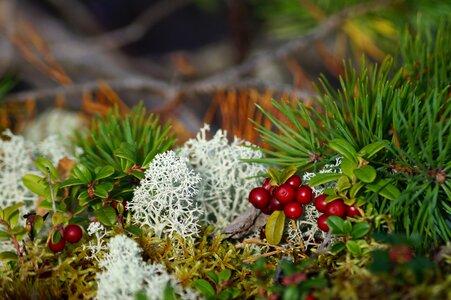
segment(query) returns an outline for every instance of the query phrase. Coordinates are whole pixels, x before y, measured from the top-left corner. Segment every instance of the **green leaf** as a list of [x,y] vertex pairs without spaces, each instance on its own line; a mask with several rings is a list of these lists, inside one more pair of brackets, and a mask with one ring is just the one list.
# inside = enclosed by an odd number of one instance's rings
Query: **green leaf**
[[109,226],[113,226],[117,221],[116,211],[110,206],[106,206],[100,208],[95,211],[95,214],[97,219],[102,225]]
[[341,217],[335,216],[329,216],[326,222],[330,229],[332,230],[331,233],[337,235],[344,235],[345,231],[344,226],[344,221]]
[[227,269],[226,269],[222,270],[222,271],[218,273],[218,278],[220,283],[223,282],[228,281],[230,279],[232,272],[231,274],[231,270]]
[[339,179],[342,175],[343,174],[335,173],[321,173],[319,174],[318,174],[312,178],[310,180],[308,184],[311,187],[328,183],[332,181],[335,181]]
[[371,272],[376,273],[387,273],[391,271],[393,265],[390,260],[389,253],[386,251],[380,250],[376,250],[371,252],[372,260],[372,262],[369,268]]
[[15,211],[9,216],[7,220],[10,224],[11,227],[15,227],[19,219],[19,211],[17,210]]
[[[47,200],[45,200],[40,202],[39,201],[38,207],[47,209],[48,210],[53,210],[53,206],[51,201]],[[57,211],[61,212],[65,212],[65,210],[61,203],[56,203],[56,207]]]
[[66,214],[59,212],[55,212],[52,216],[52,224],[56,226],[57,225],[65,223],[67,221],[67,217]]
[[336,185],[338,192],[342,192],[351,188],[351,183],[347,175],[342,175],[338,180]]
[[352,225],[349,220],[345,220],[343,223],[343,230],[344,234],[348,235],[351,234],[352,229],[353,229]]
[[77,163],[72,170],[72,174],[74,177],[79,179],[82,183],[87,184],[91,182],[92,180],[92,175],[89,169],[82,163]]
[[386,198],[390,200],[394,200],[398,198],[401,194],[401,193],[398,188],[391,184],[389,179],[381,179],[371,184],[367,184],[366,187],[369,190],[377,193]]
[[281,241],[284,229],[285,223],[285,215],[283,211],[276,210],[269,217],[265,227],[265,233],[267,241],[271,244],[276,245]]
[[113,175],[115,170],[114,169],[112,166],[104,166],[102,167],[97,167],[95,170],[95,179],[98,180],[103,179],[112,175]]
[[215,284],[219,284],[219,279],[217,275],[213,272],[212,271],[208,271],[206,274]]
[[358,153],[358,155],[362,156],[368,159],[375,155],[375,154],[381,150],[387,145],[387,141],[383,140],[381,141],[377,141],[363,147]]
[[44,157],[39,157],[35,162],[36,167],[47,177],[48,171],[50,171],[50,175],[51,179],[55,180],[58,179],[58,173],[56,169],[52,163],[46,158]]
[[363,166],[354,170],[354,173],[357,178],[363,182],[367,183],[371,183],[372,182],[376,179],[376,175],[377,175],[376,171],[373,167],[369,165],[364,165],[366,166]]
[[361,189],[363,186],[364,188],[364,183],[360,181],[354,183],[349,191],[349,197],[351,198],[355,198],[357,194]]
[[67,187],[79,185],[82,185],[83,183],[82,181],[76,178],[69,178],[61,183],[60,187],[62,188]]
[[331,250],[331,253],[335,255],[339,253],[345,249],[346,247],[346,246],[343,242],[337,241],[339,242],[335,242],[333,246],[332,245],[330,252]]
[[280,179],[281,175],[279,171],[275,168],[268,168],[268,173],[270,177],[271,177],[274,182],[275,183],[271,185],[277,185],[281,184]]
[[42,197],[45,193],[45,189],[48,184],[47,183],[44,179],[34,174],[27,174],[22,177],[23,184],[32,192]]
[[98,185],[94,187],[94,195],[102,199],[104,199],[108,197],[108,193],[102,186]]
[[201,294],[207,298],[208,299],[214,299],[216,294],[214,289],[209,282],[203,279],[197,279],[194,283],[194,287],[201,292]]
[[297,172],[297,167],[293,166],[288,166],[290,167],[285,168],[280,175],[280,183],[284,183],[292,176]]
[[0,231],[0,239],[8,239],[12,236],[7,232],[3,231]]
[[19,208],[23,206],[24,204],[23,202],[19,202],[11,206],[7,207],[3,210],[3,216],[4,220],[10,222],[10,220],[13,215],[13,214],[18,213]]
[[132,172],[130,172],[130,174],[139,179],[140,180],[141,180],[145,177],[145,173],[139,170],[132,170]]
[[351,161],[356,164],[358,163],[357,157],[357,153],[353,146],[348,142],[345,140],[340,138],[336,138],[329,142],[329,147],[340,154],[345,158]]
[[126,231],[131,233],[139,237],[143,236],[142,235],[142,231],[141,230],[138,226],[132,225],[125,228]]
[[177,300],[177,299],[174,288],[169,284],[166,284],[166,286],[163,292],[163,300]]
[[135,146],[131,144],[125,143],[121,143],[120,147],[113,152],[114,156],[119,157],[125,159],[134,164],[136,164],[136,156],[137,151]]
[[12,261],[17,261],[18,259],[17,253],[10,251],[6,251],[4,252],[0,252],[0,260],[5,262]]
[[346,243],[346,247],[347,249],[353,256],[357,257],[361,255],[362,254],[362,250],[357,241],[352,240],[348,240]]
[[346,159],[348,158],[343,158],[341,164],[341,169],[343,174],[351,178],[354,176],[354,169],[356,169],[358,165],[358,163],[357,163],[352,160]]
[[353,239],[359,239],[363,237],[368,234],[370,229],[370,225],[369,224],[365,222],[361,222],[361,223],[354,224],[352,230],[351,235]]
[[300,298],[300,291],[296,285],[291,285],[289,286],[284,288],[283,293],[283,298],[281,299],[288,300],[299,300]]

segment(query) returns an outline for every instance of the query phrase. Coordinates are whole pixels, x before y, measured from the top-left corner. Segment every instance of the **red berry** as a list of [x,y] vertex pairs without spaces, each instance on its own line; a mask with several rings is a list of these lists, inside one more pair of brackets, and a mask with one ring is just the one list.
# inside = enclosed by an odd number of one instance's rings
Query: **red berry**
[[291,203],[286,204],[284,208],[284,213],[288,218],[296,220],[301,216],[303,212],[302,207],[299,203],[295,202],[291,202]]
[[301,185],[302,181],[302,179],[297,175],[292,175],[285,183],[289,184],[291,186],[296,189],[297,188]]
[[319,229],[323,231],[327,232],[329,231],[329,227],[326,222],[328,217],[328,216],[324,214],[320,216],[319,216],[317,220],[317,224]]
[[346,212],[346,206],[343,201],[342,199],[337,199],[327,204],[326,209],[326,214],[330,216],[330,215],[335,216],[344,217]]
[[280,186],[275,190],[274,195],[277,200],[284,205],[294,201],[295,199],[295,194],[296,192],[294,188],[288,184],[285,183]]
[[249,195],[249,202],[255,207],[259,209],[261,209],[269,205],[270,195],[268,191],[261,187],[257,187],[253,189],[252,189]]
[[315,206],[318,211],[324,213],[326,212],[326,208],[327,204],[325,201],[328,196],[329,195],[323,194],[315,198]]
[[309,204],[312,200],[313,195],[312,194],[312,190],[309,186],[303,185],[299,187],[296,192],[296,201],[300,203],[301,204]]
[[346,206],[346,214],[348,217],[352,217],[353,218],[355,216],[361,216],[360,212],[357,208],[357,207],[353,205],[351,206]]
[[270,200],[269,204],[271,208],[273,211],[278,210],[283,210],[283,206],[281,202],[280,204],[280,200],[279,202],[275,197],[272,197]]
[[307,294],[307,295],[304,300],[315,300],[316,299],[314,295],[311,293]]
[[402,244],[395,244],[397,245],[393,245],[389,251],[389,256],[391,261],[395,263],[405,263],[411,261],[413,257],[413,251],[408,245]]
[[[58,231],[56,232],[54,232],[54,233],[50,239],[48,245],[49,249],[54,252],[62,252],[65,246],[65,240]],[[56,235],[60,236],[59,237],[59,240],[54,242],[57,238]]]
[[77,243],[82,238],[83,232],[80,226],[79,226],[75,224],[70,224],[66,226],[64,230],[64,239],[70,243]]
[[272,209],[270,205],[268,205],[260,210],[262,211],[262,212],[267,215],[271,215],[274,210]]

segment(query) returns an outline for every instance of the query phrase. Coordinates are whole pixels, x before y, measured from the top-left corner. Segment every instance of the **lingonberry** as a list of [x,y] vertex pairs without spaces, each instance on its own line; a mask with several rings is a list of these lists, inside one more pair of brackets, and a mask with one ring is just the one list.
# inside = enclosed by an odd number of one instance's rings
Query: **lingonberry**
[[75,224],[70,224],[66,226],[64,230],[64,239],[70,243],[77,243],[82,238],[83,232],[80,226],[79,226]]
[[293,202],[286,204],[284,207],[284,212],[285,216],[291,219],[296,220],[302,215],[303,209],[302,211],[302,207],[299,203],[295,202]]
[[57,232],[54,232],[48,243],[48,246],[50,250],[56,253],[57,252],[62,252],[65,246],[65,241],[64,237],[62,237],[59,231],[55,231]]
[[326,208],[327,204],[325,201],[328,196],[329,195],[323,194],[315,198],[314,204],[315,204],[316,209],[320,212],[324,213],[326,212]]
[[284,205],[294,201],[295,199],[295,194],[296,192],[294,188],[288,184],[287,185],[286,183],[281,185],[275,190],[274,195],[277,200]]
[[345,216],[346,210],[346,206],[343,201],[342,199],[337,199],[327,204],[325,213],[330,216],[338,216],[343,218]]
[[316,299],[314,295],[311,293],[307,294],[307,295],[304,300],[315,300]]
[[261,207],[261,212],[262,212],[267,215],[271,215],[271,214],[274,210],[272,209],[270,205],[268,205],[266,206],[262,208]]
[[259,209],[261,209],[267,206],[268,206],[269,202],[271,196],[267,190],[261,187],[257,187],[253,189],[252,189],[249,195],[249,202],[255,207]]
[[319,216],[317,220],[317,224],[319,229],[325,232],[327,232],[329,231],[329,227],[326,222],[328,217],[328,216],[324,214],[320,216]]
[[301,185],[302,181],[302,179],[297,175],[292,175],[285,183],[289,184],[291,186],[296,189],[297,188]]
[[271,208],[273,211],[278,210],[283,210],[283,206],[281,202],[280,204],[280,200],[279,202],[275,197],[271,197],[269,204]]
[[413,251],[408,245],[404,244],[395,244],[390,248],[389,253],[390,260],[395,263],[405,263],[411,261],[413,257]]
[[346,206],[346,216],[353,218],[355,216],[361,216],[360,212],[357,208],[357,207],[353,205],[351,206]]
[[272,195],[274,191],[275,186],[274,186],[270,184],[271,178],[266,178],[263,183],[262,186],[265,189]]
[[309,204],[312,200],[312,189],[308,186],[306,185],[302,185],[297,189],[295,199],[296,197],[296,201],[301,204]]

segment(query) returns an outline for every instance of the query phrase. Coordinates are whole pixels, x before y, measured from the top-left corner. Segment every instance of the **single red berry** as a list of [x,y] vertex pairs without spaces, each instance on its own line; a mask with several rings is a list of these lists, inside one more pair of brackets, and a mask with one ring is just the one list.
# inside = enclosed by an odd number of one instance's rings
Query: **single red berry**
[[286,216],[287,217],[291,219],[296,220],[301,216],[303,212],[302,207],[299,203],[295,202],[293,202],[286,204],[284,207],[284,213]]
[[289,184],[291,186],[296,189],[297,188],[301,185],[302,181],[302,179],[297,175],[292,175],[285,183]]
[[64,230],[64,239],[70,243],[77,243],[82,238],[83,232],[80,226],[79,226],[75,224],[70,224],[66,226]]
[[261,209],[267,206],[268,206],[270,198],[271,197],[268,191],[261,187],[257,187],[253,189],[252,189],[250,193],[249,194],[249,202],[255,207],[259,209]]
[[271,197],[269,204],[271,208],[273,211],[278,210],[283,210],[283,206],[275,197]]
[[[63,251],[63,250],[65,246],[65,240],[58,231],[56,232],[54,232],[54,233],[50,239],[48,245],[49,249],[55,253]],[[58,237],[55,236],[57,235],[59,236],[59,240]]]
[[355,216],[361,216],[360,212],[357,208],[357,207],[353,205],[351,206],[346,206],[346,214],[348,217],[352,217],[353,218]]
[[326,212],[326,208],[327,204],[325,201],[328,196],[329,195],[323,194],[315,198],[314,204],[315,204],[316,209],[320,212],[324,213]]
[[275,190],[274,195],[277,200],[284,205],[294,201],[295,199],[295,194],[296,192],[294,188],[288,184],[287,185],[286,183],[281,185]]
[[268,206],[261,208],[261,210],[264,214],[269,215],[271,215],[274,210],[272,209],[270,205],[266,205]]
[[307,204],[311,203],[313,195],[312,190],[309,186],[305,185],[303,185],[299,187],[296,192],[296,201],[301,204]]
[[390,248],[389,253],[390,260],[395,263],[405,263],[411,261],[413,257],[413,251],[408,245],[402,244],[395,244]]
[[324,214],[320,216],[319,216],[317,220],[317,224],[319,229],[325,232],[327,232],[329,231],[329,227],[326,222],[328,217],[328,216]]
[[314,295],[312,294],[314,293],[311,293],[307,294],[307,295],[304,300],[315,300],[316,299]]
[[342,199],[337,199],[327,204],[326,209],[326,214],[330,216],[330,215],[335,216],[344,217],[346,212],[346,206],[343,201]]

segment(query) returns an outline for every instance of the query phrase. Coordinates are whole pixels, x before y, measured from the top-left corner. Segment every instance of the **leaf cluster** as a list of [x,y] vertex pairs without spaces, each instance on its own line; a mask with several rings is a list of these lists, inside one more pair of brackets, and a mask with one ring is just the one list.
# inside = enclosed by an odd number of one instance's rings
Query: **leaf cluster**
[[[359,72],[348,66],[345,75],[341,80],[339,90],[323,79],[319,89],[318,107],[307,107],[301,103],[273,102],[275,106],[289,122],[283,122],[266,112],[274,127],[270,130],[257,124],[257,130],[262,134],[262,140],[273,149],[262,149],[269,156],[258,161],[262,163],[296,167],[316,171],[340,154],[344,157],[341,169],[345,177],[331,174],[318,178],[316,184],[332,180],[339,180],[336,188],[350,192],[352,187],[364,186],[374,194],[370,200],[379,214],[391,214],[395,223],[395,229],[409,235],[420,234],[424,239],[424,246],[450,241],[451,235],[448,217],[451,213],[451,182],[449,172],[451,165],[450,117],[451,113],[449,86],[451,77],[450,48],[451,38],[448,33],[451,28],[450,22],[443,19],[434,37],[427,31],[413,35],[407,32],[403,38],[400,57],[396,60],[388,58],[380,65],[362,66]],[[377,151],[368,156],[370,147]],[[393,200],[387,204],[384,198]],[[353,181],[354,176],[360,183]],[[280,132],[275,134],[274,128]]]

